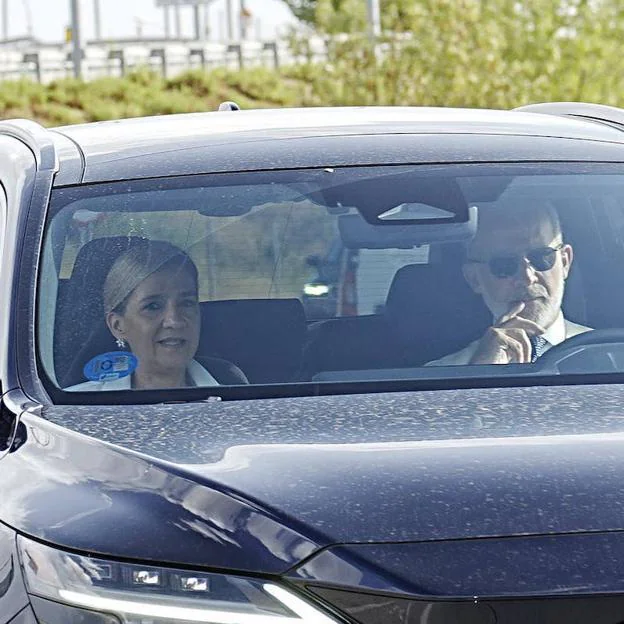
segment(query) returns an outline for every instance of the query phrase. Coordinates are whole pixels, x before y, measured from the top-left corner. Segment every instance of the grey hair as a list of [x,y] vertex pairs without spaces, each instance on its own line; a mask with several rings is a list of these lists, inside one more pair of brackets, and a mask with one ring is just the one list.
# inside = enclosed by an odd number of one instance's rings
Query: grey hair
[[483,231],[488,229],[484,225],[503,227],[513,224],[523,225],[528,224],[537,224],[545,221],[551,226],[554,237],[563,239],[562,226],[556,209],[549,201],[532,201],[528,203],[521,198],[513,198],[500,202],[495,205],[489,204],[480,204],[478,212],[479,221],[475,238],[468,244],[469,248],[484,235]]
[[114,311],[123,314],[128,299],[137,286],[147,278],[167,265],[174,265],[190,272],[197,286],[198,280],[198,272],[195,264],[185,251],[166,241],[142,239],[134,240],[129,248],[115,259],[106,277],[103,288],[104,314]]

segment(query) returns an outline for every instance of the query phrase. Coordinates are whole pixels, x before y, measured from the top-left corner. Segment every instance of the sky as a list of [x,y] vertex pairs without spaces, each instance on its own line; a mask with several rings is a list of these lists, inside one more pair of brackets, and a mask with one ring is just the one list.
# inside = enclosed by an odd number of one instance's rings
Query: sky
[[[8,30],[9,38],[27,35],[30,29],[32,36],[47,42],[59,42],[64,40],[65,27],[69,25],[71,0],[0,0],[0,6],[7,2],[9,11]],[[163,37],[165,30],[164,10],[156,7],[156,0],[99,0],[102,38],[117,38],[136,37],[140,31],[144,37]],[[252,14],[249,30],[251,38],[272,39],[286,32],[296,21],[282,0],[245,0],[246,7]],[[208,40],[223,41],[227,36],[226,16],[226,2],[231,1],[236,16],[240,10],[240,0],[208,0]],[[98,0],[78,0],[80,4],[82,39],[91,40],[95,32],[93,7]],[[194,33],[191,7],[183,7],[181,11],[181,36],[192,37]],[[175,32],[175,22],[173,8],[170,12],[171,33]],[[0,24],[1,32],[4,35],[4,24]]]

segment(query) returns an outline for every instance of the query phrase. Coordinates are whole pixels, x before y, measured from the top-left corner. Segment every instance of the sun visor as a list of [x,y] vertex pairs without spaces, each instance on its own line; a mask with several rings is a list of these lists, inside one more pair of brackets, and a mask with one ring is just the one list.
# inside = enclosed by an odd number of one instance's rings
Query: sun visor
[[468,242],[474,237],[477,227],[478,207],[469,205],[467,213],[467,219],[459,222],[455,220],[447,222],[442,222],[438,215],[416,218],[416,216],[407,223],[405,219],[401,219],[401,224],[394,223],[390,220],[380,222],[379,226],[368,223],[360,214],[339,215],[338,220],[339,232],[344,246],[352,249],[411,248],[425,244],[455,242]]

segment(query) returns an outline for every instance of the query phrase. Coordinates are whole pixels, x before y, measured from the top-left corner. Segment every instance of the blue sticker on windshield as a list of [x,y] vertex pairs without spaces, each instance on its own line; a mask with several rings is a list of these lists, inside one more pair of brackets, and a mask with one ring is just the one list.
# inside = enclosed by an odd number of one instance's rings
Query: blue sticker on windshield
[[132,374],[137,367],[138,361],[136,357],[133,353],[124,351],[117,351],[115,352],[109,352],[95,356],[84,367],[83,372],[86,378],[92,381],[107,381],[116,380]]

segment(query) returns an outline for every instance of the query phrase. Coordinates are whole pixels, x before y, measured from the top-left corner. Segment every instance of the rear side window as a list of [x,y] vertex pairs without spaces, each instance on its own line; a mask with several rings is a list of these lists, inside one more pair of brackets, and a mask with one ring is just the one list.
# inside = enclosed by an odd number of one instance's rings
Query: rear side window
[[[518,305],[536,315],[552,296],[560,298],[559,334],[573,325],[584,330],[624,328],[624,290],[621,276],[624,259],[624,179],[620,165],[489,165],[393,166],[208,175],[56,188],[46,229],[38,317],[39,361],[51,386],[73,392],[410,379],[483,376],[485,368],[461,359],[444,360],[479,340],[487,328]],[[583,374],[623,369],[624,353],[611,338],[609,348],[592,345],[557,362],[558,372]],[[480,222],[504,214],[535,239],[518,253],[516,242],[497,239],[496,254],[473,245]],[[561,283],[540,282],[510,290],[509,284],[527,267],[546,277],[568,258],[570,265]],[[532,231],[531,208],[538,207],[558,228],[547,242]],[[487,367],[487,375],[552,373],[551,368]]]

